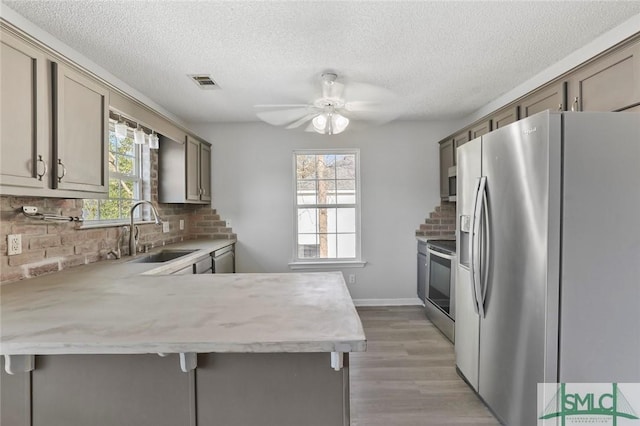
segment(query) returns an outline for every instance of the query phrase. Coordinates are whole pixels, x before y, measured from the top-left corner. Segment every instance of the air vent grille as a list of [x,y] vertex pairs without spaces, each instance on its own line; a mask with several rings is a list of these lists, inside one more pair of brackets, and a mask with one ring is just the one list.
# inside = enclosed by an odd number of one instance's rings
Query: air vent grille
[[218,85],[209,75],[197,74],[189,75],[189,78],[199,87],[204,90],[210,90],[219,89]]

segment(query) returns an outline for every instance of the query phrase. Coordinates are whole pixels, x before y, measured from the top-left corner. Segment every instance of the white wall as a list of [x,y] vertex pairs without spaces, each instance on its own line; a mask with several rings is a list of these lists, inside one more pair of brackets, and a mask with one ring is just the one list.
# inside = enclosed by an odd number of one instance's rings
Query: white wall
[[329,136],[282,129],[262,123],[196,124],[189,126],[213,144],[213,202],[221,216],[228,220],[238,236],[237,263],[240,272],[288,272],[292,255],[293,233],[292,152],[296,149],[335,148],[360,148],[362,218],[362,255],[367,264],[364,268],[346,268],[342,270],[345,274],[356,274],[356,284],[349,286],[353,299],[416,299],[416,249],[415,230],[439,201],[438,141],[456,128],[459,123],[401,121],[362,130],[350,129],[339,135]]

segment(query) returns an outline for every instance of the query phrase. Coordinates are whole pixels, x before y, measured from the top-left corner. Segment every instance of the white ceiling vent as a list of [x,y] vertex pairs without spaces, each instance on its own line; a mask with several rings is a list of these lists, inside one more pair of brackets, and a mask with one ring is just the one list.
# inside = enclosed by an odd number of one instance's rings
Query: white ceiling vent
[[211,90],[220,89],[216,82],[212,79],[210,75],[198,74],[193,74],[188,77],[199,87],[204,90]]

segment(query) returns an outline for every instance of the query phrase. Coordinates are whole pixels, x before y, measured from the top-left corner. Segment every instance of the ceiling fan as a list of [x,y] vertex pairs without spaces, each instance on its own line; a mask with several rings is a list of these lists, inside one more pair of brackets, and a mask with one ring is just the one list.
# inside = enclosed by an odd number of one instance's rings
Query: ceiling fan
[[307,124],[305,131],[331,135],[342,133],[353,120],[378,124],[392,120],[399,115],[396,106],[396,95],[383,88],[361,83],[350,83],[346,85],[337,81],[337,73],[326,72],[321,74],[322,96],[307,104],[285,104],[255,105],[260,110],[256,115],[263,121],[276,126],[283,126],[287,129],[295,129]]

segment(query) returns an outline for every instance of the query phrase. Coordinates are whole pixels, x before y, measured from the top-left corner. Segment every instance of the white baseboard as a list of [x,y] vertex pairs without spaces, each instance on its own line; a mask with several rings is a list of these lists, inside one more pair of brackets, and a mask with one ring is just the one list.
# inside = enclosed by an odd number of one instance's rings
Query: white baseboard
[[353,301],[355,306],[423,306],[422,301],[418,297],[414,298],[410,298],[388,299],[354,299]]

